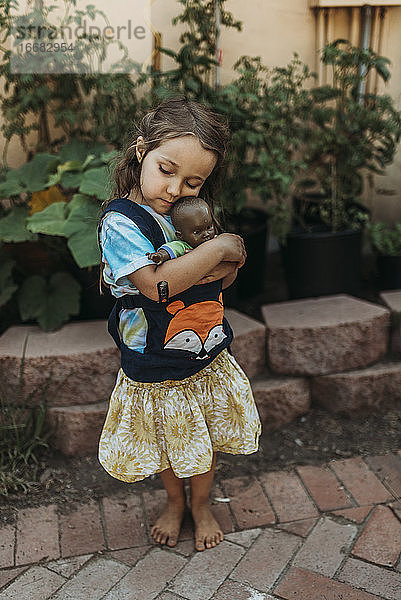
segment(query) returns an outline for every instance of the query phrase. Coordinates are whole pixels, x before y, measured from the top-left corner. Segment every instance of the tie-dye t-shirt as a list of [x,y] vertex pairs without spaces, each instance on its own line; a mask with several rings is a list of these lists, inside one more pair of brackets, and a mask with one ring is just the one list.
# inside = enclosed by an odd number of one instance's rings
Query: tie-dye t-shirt
[[[154,252],[153,245],[132,220],[118,212],[110,212],[103,218],[100,237],[102,249],[103,273],[104,282],[108,285],[113,296],[118,297],[128,294],[137,294],[138,290],[129,280],[127,276],[145,266],[156,264],[147,257],[145,253]],[[123,341],[129,348],[143,353],[146,345],[147,323],[143,311],[140,307],[139,309],[123,309],[120,313],[120,330]],[[142,205],[157,221],[163,232],[166,242],[176,240],[174,227],[172,226],[170,217],[160,215],[148,206]]]

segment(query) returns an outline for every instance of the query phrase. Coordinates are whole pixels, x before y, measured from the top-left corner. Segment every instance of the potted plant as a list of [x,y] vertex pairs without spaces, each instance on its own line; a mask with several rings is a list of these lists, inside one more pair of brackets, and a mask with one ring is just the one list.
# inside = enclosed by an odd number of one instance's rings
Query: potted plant
[[[249,259],[239,273],[238,290],[240,297],[248,297],[262,291],[265,268],[267,233],[267,223],[271,233],[281,239],[285,235],[289,216],[288,198],[293,190],[294,181],[305,166],[302,157],[296,155],[300,140],[298,114],[307,99],[307,95],[303,88],[305,81],[312,76],[307,66],[302,64],[296,54],[287,67],[270,69],[264,66],[259,57],[241,57],[234,66],[237,76],[232,82],[221,90],[216,105],[219,111],[227,116],[232,134],[231,150],[228,159],[227,175],[221,197],[223,205],[228,213],[227,223],[229,229],[237,232],[244,237]],[[257,200],[260,208],[251,208],[248,202],[249,197]]]
[[397,223],[393,226],[387,224],[382,222],[375,222],[377,223],[367,225],[367,230],[370,242],[376,255],[379,288],[382,290],[401,289],[401,223]]
[[[362,229],[369,218],[367,210],[362,206],[363,178],[367,172],[383,174],[385,166],[392,162],[401,133],[401,113],[395,109],[391,96],[363,92],[363,87],[370,72],[374,72],[385,81],[389,80],[388,60],[369,50],[353,46],[344,40],[337,40],[323,48],[321,58],[323,64],[332,68],[332,83],[314,88],[309,91],[310,104],[307,112],[300,115],[302,120],[303,156],[308,166],[310,179],[302,182],[298,187],[298,197],[292,208],[292,230],[287,236],[283,256],[290,296],[296,298],[344,292],[356,295],[359,291]],[[316,192],[311,198],[306,192],[312,189]]]

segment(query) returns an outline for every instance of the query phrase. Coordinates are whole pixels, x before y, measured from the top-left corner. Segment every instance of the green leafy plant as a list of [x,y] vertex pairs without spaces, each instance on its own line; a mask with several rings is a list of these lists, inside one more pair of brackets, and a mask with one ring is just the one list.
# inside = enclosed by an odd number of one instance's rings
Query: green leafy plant
[[34,407],[30,406],[30,396],[25,399],[23,390],[24,384],[24,368],[27,340],[26,338],[20,365],[18,380],[12,396],[7,393],[0,381],[0,496],[6,496],[11,492],[22,491],[26,493],[37,483],[39,466],[38,462],[41,452],[48,447],[47,440],[50,434],[46,424],[47,403],[46,398],[46,388],[42,393],[42,399],[40,405]]
[[401,256],[401,223],[397,223],[393,226],[391,226],[382,222],[375,222],[377,223],[367,225],[367,232],[374,251],[378,254],[384,256]]
[[[11,257],[6,258],[0,274],[0,306],[7,304],[15,293],[22,321],[36,320],[45,331],[55,330],[71,316],[79,313],[81,286],[75,278],[73,266],[83,269],[93,267],[99,263],[100,257],[97,241],[97,226],[101,202],[107,198],[109,193],[108,187],[109,183],[107,165],[116,152],[108,152],[103,144],[89,144],[78,140],[73,140],[61,147],[57,155],[37,154],[32,161],[17,169],[7,171],[0,185],[0,194],[11,197],[11,207],[0,220],[0,241],[4,243],[3,253],[8,250]],[[22,243],[30,243],[44,252],[40,272],[30,272],[26,267],[27,258],[22,244],[22,256],[17,252]]]
[[[140,66],[128,58],[126,48],[119,42],[121,59],[115,66],[116,72],[104,73],[92,71],[91,65],[100,65],[106,58],[109,45],[117,41],[85,35],[75,42],[73,69],[77,72],[68,72],[69,67],[66,63],[68,53],[59,52],[49,53],[32,53],[21,60],[29,61],[27,65],[17,65],[18,56],[15,48],[9,48],[13,27],[18,27],[17,0],[0,0],[0,77],[5,81],[4,92],[0,94],[0,106],[3,117],[2,132],[6,142],[2,159],[5,165],[9,141],[16,135],[30,160],[35,153],[46,151],[73,137],[90,140],[101,140],[118,145],[126,134],[126,125],[135,119],[142,103],[136,92],[145,80],[140,77],[132,78],[129,72],[137,72]],[[81,26],[86,21],[90,22],[100,16],[107,25],[107,16],[94,5],[87,5],[85,10],[78,10],[73,0],[56,0],[50,5],[39,0],[28,4],[28,12],[19,18],[24,26],[30,22],[48,32],[54,25],[52,18],[55,7],[64,12],[59,24],[64,27]]]
[[241,22],[235,20],[232,14],[224,9],[226,0],[178,0],[183,9],[182,13],[173,19],[173,25],[181,24],[186,26],[186,30],[181,34],[179,41],[181,45],[178,52],[164,47],[159,48],[160,53],[172,58],[176,64],[175,68],[165,71],[156,71],[151,74],[153,84],[152,97],[163,98],[172,94],[183,94],[187,97],[206,102],[214,103],[215,95],[215,88],[213,78],[216,65],[216,52],[218,32],[216,25],[216,12],[218,8],[220,15],[220,26],[227,28],[233,28],[240,31],[242,27]]
[[389,60],[378,55],[374,51],[353,46],[345,40],[337,40],[323,47],[321,58],[323,64],[331,69],[333,83],[312,88],[309,94],[310,104],[308,114],[301,116],[304,122],[303,135],[304,144],[302,152],[309,169],[309,180],[304,182],[304,192],[312,184],[322,194],[320,199],[311,203],[299,187],[299,192],[303,201],[294,210],[294,220],[304,226],[304,216],[313,212],[333,231],[361,227],[368,218],[359,205],[363,189],[363,178],[367,172],[383,174],[385,166],[392,162],[401,134],[401,113],[395,107],[391,96],[383,94],[365,93],[361,91],[371,71],[383,80],[388,81],[390,74],[388,67]]
[[224,205],[230,213],[238,213],[246,204],[249,191],[265,203],[270,219],[270,228],[272,233],[283,240],[289,227],[289,209],[287,199],[292,193],[296,179],[306,166],[302,157],[296,154],[300,144],[300,129],[299,116],[307,108],[308,96],[304,88],[304,83],[314,75],[308,69],[295,54],[292,60],[286,67],[269,69],[262,64],[260,57],[241,57],[234,66],[238,78],[221,90],[216,106],[228,118],[232,135],[231,151],[228,160],[228,174],[222,194]]

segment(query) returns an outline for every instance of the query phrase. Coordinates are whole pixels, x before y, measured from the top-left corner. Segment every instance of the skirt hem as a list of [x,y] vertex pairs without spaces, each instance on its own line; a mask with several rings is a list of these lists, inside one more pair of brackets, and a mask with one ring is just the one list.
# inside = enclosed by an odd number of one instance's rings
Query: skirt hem
[[[151,473],[142,475],[139,477],[133,477],[127,474],[123,474],[112,471],[107,468],[101,463],[103,468],[109,475],[118,480],[122,481],[126,483],[135,483],[141,481],[158,474],[169,468],[172,468],[171,465],[164,468],[159,469]],[[259,448],[257,447],[249,451],[235,451],[225,450],[218,448],[214,448],[212,452],[221,452],[226,454],[237,455],[249,455],[257,452]],[[179,479],[183,479],[188,478],[206,473],[210,470],[212,462],[210,463],[209,468],[205,470],[200,470],[199,472],[195,472],[190,475],[184,475],[182,476],[175,474]]]

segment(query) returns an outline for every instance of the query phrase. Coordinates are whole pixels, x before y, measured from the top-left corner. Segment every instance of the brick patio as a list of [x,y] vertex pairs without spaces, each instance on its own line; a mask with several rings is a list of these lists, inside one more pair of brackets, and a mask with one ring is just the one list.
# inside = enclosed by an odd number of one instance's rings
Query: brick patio
[[131,494],[106,497],[97,502],[60,507],[52,505],[16,510],[14,525],[6,524],[0,530],[0,600],[276,600],[401,600],[401,451],[396,454],[333,461],[323,466],[300,466],[288,471],[259,473],[258,477],[238,477],[221,481],[212,491],[211,498],[229,498],[230,502],[213,501],[213,509],[225,532],[225,541],[213,549],[198,554],[193,548],[191,519],[186,517],[179,543],[174,549],[161,548],[152,543],[148,531],[164,500],[164,490],[136,492],[133,485]]

